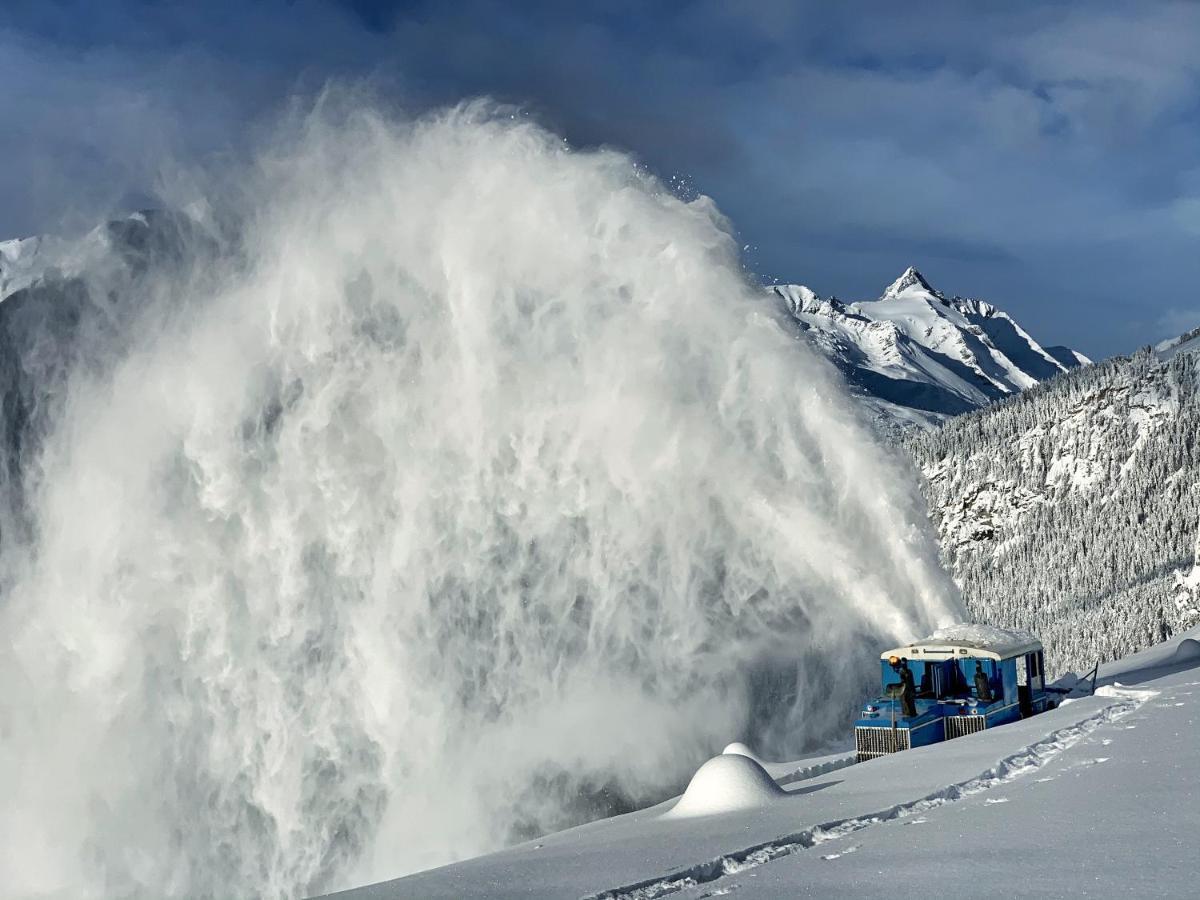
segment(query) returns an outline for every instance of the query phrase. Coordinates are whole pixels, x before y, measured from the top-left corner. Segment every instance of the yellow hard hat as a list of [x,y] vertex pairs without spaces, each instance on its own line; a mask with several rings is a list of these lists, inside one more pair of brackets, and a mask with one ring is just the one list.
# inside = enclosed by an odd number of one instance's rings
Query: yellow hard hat
[[901,661],[898,656],[892,655],[888,660],[890,665],[895,666]]

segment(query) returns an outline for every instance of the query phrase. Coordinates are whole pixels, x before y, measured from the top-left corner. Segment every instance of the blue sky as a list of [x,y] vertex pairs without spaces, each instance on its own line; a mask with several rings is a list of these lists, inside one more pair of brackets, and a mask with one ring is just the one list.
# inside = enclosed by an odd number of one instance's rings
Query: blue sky
[[1105,357],[1200,325],[1200,3],[916,3],[694,2],[623,0],[573,2],[254,0],[179,3],[132,0],[5,0],[0,42],[0,238],[62,228],[104,212],[151,201],[165,160],[206,163],[242,152],[289,97],[310,95],[330,79],[369,79],[392,103],[411,112],[481,94],[518,103],[579,146],[610,145],[628,149],[665,177],[677,176],[715,198],[739,230],[749,266],[767,280],[800,281],[850,300],[874,296],[907,265],[916,264],[944,292],[986,297],[1014,314],[1037,338]]

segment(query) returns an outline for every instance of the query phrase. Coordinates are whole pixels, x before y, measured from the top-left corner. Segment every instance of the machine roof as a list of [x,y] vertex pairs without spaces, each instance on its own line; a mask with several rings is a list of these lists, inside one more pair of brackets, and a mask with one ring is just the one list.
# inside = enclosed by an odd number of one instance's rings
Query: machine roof
[[960,657],[979,657],[997,660],[1005,659],[1041,650],[1042,645],[1039,639],[1029,632],[1005,629],[990,625],[963,623],[938,629],[932,636],[882,653],[880,659],[897,656],[919,659],[929,656],[937,658]]

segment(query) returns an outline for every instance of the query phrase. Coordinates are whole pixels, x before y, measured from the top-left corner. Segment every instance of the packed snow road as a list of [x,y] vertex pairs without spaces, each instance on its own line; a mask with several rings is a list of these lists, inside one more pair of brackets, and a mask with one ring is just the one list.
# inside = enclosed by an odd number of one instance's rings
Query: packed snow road
[[935,886],[979,896],[1195,896],[1195,835],[1200,833],[1200,812],[1190,789],[1200,765],[1196,704],[1200,697],[1200,644],[1190,638],[1172,641],[1103,670],[1098,695],[1073,701],[1044,715],[965,738],[829,772],[837,759],[812,767],[823,773],[790,782],[784,775],[797,767],[769,767],[788,793],[753,809],[691,818],[662,816],[675,802],[548,836],[495,854],[336,895],[343,900],[400,900],[404,898],[590,898],[594,900],[649,900],[669,896],[693,900],[730,894],[739,898],[912,896]]

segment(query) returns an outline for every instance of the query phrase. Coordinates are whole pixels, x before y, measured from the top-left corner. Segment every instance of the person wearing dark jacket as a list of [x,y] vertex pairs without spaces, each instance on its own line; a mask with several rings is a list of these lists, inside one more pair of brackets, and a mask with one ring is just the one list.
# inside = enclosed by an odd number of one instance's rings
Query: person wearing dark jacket
[[917,716],[917,711],[915,705],[916,688],[913,673],[908,667],[908,662],[906,658],[901,658],[899,665],[899,674],[901,679],[902,689],[901,700],[903,715],[907,717]]
[[980,702],[991,702],[993,698],[988,677],[983,670],[981,662],[977,661],[974,677],[974,681],[977,697]]

